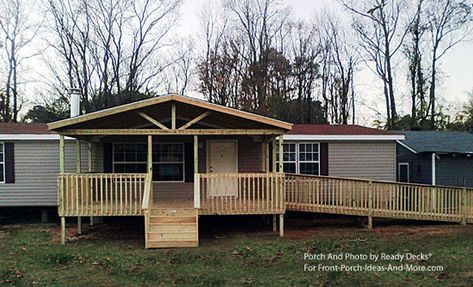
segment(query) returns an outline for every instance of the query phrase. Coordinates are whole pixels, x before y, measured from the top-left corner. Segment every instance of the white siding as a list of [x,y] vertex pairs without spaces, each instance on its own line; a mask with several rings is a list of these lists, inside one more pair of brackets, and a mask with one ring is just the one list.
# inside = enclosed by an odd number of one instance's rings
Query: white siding
[[[7,184],[0,184],[0,206],[56,206],[57,202],[56,189],[57,175],[59,171],[59,141],[53,141],[18,141],[14,142],[15,183]],[[65,166],[66,172],[76,172],[76,167],[75,152],[76,142],[72,141],[66,140],[65,147]],[[82,167],[82,171],[87,171],[87,146],[84,142],[81,149]],[[102,159],[99,156],[93,163],[95,167],[100,167]],[[95,144],[92,149],[101,151]],[[99,152],[93,152],[94,155]]]
[[395,142],[328,142],[328,160],[329,176],[333,176],[357,178],[362,178],[395,181],[396,177],[396,146]]

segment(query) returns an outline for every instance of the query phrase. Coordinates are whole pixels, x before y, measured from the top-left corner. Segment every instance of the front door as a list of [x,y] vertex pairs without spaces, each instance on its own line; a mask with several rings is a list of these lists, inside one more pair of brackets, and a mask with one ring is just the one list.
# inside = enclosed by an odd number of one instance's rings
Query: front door
[[[207,141],[207,173],[234,174],[238,172],[238,166],[237,141],[225,140]],[[209,186],[208,195],[211,196],[238,196],[238,181],[236,177],[227,176],[213,180]]]

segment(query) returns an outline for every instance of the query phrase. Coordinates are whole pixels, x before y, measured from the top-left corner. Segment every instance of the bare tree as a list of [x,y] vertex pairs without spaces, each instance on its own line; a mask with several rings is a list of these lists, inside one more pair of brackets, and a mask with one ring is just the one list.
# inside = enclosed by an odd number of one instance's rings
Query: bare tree
[[165,88],[168,93],[178,93],[184,95],[189,87],[191,81],[193,64],[193,43],[191,38],[186,41],[182,41],[178,48],[177,47],[175,51],[172,56],[174,63],[169,67],[167,72],[163,75],[163,83],[165,83]]
[[352,1],[350,2],[343,0],[343,5],[356,16],[353,23],[353,27],[359,36],[360,40],[360,44],[366,54],[366,60],[376,63],[374,70],[383,83],[383,90],[386,104],[387,126],[390,129],[395,128],[398,115],[396,105],[394,75],[394,57],[401,47],[408,32],[410,23],[403,23],[402,17],[408,15],[409,8],[406,2],[401,0],[384,0]]
[[62,74],[55,77],[57,90],[73,87],[81,89],[83,108],[88,111],[132,101],[140,98],[160,89],[167,89],[160,81],[162,72],[173,64],[177,60],[165,55],[167,49],[175,44],[169,34],[175,23],[180,0],[161,1],[143,0],[132,1],[124,0],[113,1],[85,0],[49,0],[47,8],[52,19],[52,29],[54,36],[47,40],[49,44],[62,61],[63,65],[49,65],[54,72],[63,70]]
[[1,82],[0,101],[0,115],[5,122],[17,122],[22,105],[23,100],[20,93],[20,70],[23,62],[37,55],[31,48],[28,52],[28,47],[36,36],[38,30],[41,25],[37,23],[33,24],[30,18],[32,6],[29,6],[21,0],[2,0],[0,3],[0,30],[3,41],[0,42],[0,59],[3,63],[4,69]]
[[282,61],[284,40],[288,34],[287,26],[288,10],[281,6],[278,0],[245,0],[241,1],[231,0],[227,0],[226,5],[232,13],[234,40],[240,47],[235,51],[239,53],[238,57],[244,66],[244,69],[240,71],[242,78],[242,87],[240,91],[244,107],[249,110],[255,111],[261,114],[274,115],[274,111],[269,111],[267,104],[273,90],[279,96],[278,91],[285,91],[287,87],[286,79],[281,77],[271,78],[270,74],[281,76],[281,71],[271,71],[273,64],[284,64]]
[[428,23],[428,29],[431,37],[430,41],[431,45],[430,76],[429,102],[431,121],[431,129],[436,129],[436,92],[437,68],[439,60],[452,48],[456,45],[461,42],[470,34],[471,30],[470,24],[473,19],[472,14],[472,4],[464,0],[447,0],[437,1],[429,0],[425,6],[425,11]]
[[427,87],[425,71],[424,67],[425,35],[427,28],[423,15],[424,13],[423,8],[424,0],[418,0],[417,6],[413,21],[410,27],[406,43],[405,42],[404,54],[406,55],[408,62],[408,75],[410,83],[411,103],[410,123],[409,124],[411,129],[418,127],[423,127],[428,115],[426,96]]
[[313,123],[314,121],[313,107],[312,103],[315,98],[314,92],[317,80],[319,77],[319,56],[321,50],[316,38],[316,31],[303,22],[298,22],[292,30],[292,35],[291,39],[292,45],[292,72],[294,79],[295,98],[297,102],[297,114],[295,115],[298,123]]
[[346,28],[342,25],[341,20],[331,13],[324,11],[322,15],[318,20],[316,27],[318,27],[319,41],[321,48],[320,61],[322,66],[321,87],[321,93],[324,100],[325,111],[327,118],[331,123],[344,124],[348,124],[348,120],[350,116],[354,117],[353,107],[354,103],[354,90],[353,79],[359,59],[358,48],[354,41],[349,36]]

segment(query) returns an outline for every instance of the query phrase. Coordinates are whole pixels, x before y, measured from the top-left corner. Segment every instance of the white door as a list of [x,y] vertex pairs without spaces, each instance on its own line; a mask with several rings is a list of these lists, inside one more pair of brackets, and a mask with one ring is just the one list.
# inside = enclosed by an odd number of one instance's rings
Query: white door
[[[207,172],[209,173],[236,174],[238,169],[237,166],[237,142],[228,140],[220,140],[216,141],[207,141]],[[238,196],[238,181],[236,177],[226,176],[225,177],[213,178],[210,180],[208,188],[208,196]]]

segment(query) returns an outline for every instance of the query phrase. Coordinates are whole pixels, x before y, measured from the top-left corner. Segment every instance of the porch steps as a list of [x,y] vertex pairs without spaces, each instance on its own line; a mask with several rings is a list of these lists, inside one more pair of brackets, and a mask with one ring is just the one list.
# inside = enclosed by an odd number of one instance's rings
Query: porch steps
[[146,234],[146,248],[164,248],[187,247],[198,247],[198,210],[193,208],[167,208],[161,209],[151,209],[148,216],[145,216]]

